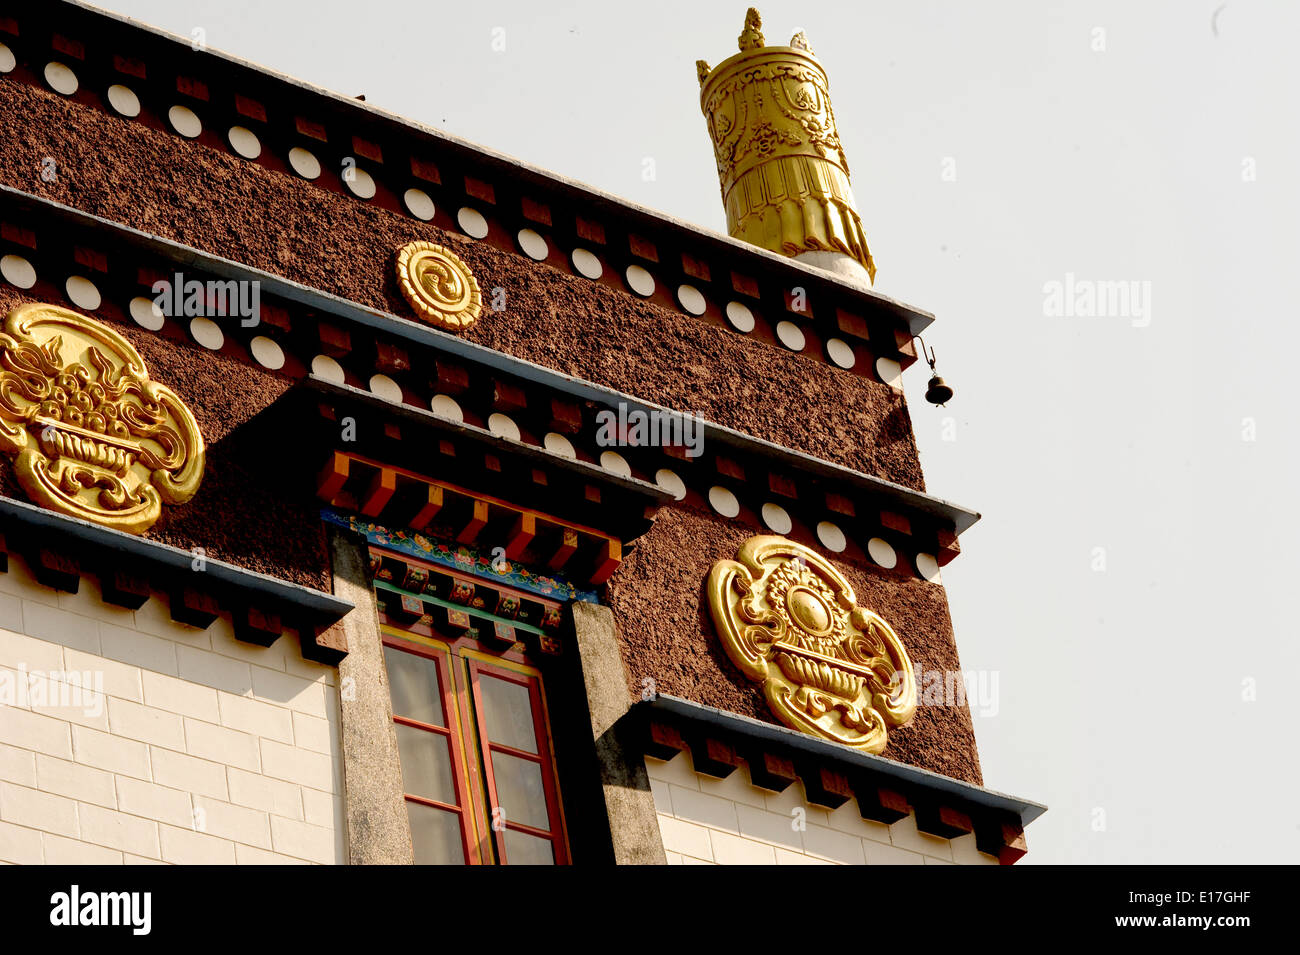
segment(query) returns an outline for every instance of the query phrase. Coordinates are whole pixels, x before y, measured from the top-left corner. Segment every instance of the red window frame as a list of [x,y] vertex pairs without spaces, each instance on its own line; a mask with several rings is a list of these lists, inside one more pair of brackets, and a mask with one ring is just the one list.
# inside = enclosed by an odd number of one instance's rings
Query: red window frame
[[451,812],[459,816],[462,847],[466,865],[480,864],[477,833],[478,821],[475,817],[473,801],[468,798],[472,788],[466,765],[464,732],[461,728],[461,709],[454,693],[449,687],[448,671],[452,655],[450,651],[382,634],[382,644],[399,652],[407,652],[433,661],[438,695],[447,727],[439,727],[393,713],[393,722],[446,737],[449,748],[455,794],[458,806],[404,792],[404,800]]
[[[550,830],[543,830],[505,818],[504,826],[491,826],[498,859],[501,864],[509,864],[505,843],[505,830],[513,830],[550,841],[556,865],[567,864],[567,850],[553,764],[553,748],[540,690],[540,679],[535,676],[492,666],[472,657],[465,657],[469,672],[474,704],[474,712],[487,790],[489,818],[496,820],[496,810],[500,807],[491,755],[495,751],[536,763],[540,766]],[[538,752],[534,754],[489,740],[481,694],[480,676],[483,672],[490,677],[525,686],[529,693],[533,724]]]
[[[480,643],[466,637],[449,639],[436,631],[431,632],[445,646],[435,646],[386,631],[400,629],[385,621],[382,644],[399,652],[410,652],[433,661],[446,727],[437,727],[393,713],[393,722],[448,737],[458,807],[404,792],[404,799],[460,815],[462,843],[466,864],[509,864],[505,844],[505,830],[513,830],[550,841],[556,866],[569,863],[567,838],[554,761],[554,751],[541,676],[517,651],[500,655],[501,666],[482,658],[491,656]],[[491,755],[495,751],[537,763],[541,768],[549,831],[506,819],[501,830],[490,825],[499,806]],[[531,753],[489,741],[479,682],[480,673],[527,687],[538,753]],[[506,665],[508,661],[534,672],[522,672]],[[492,860],[486,840],[489,834],[496,859]]]

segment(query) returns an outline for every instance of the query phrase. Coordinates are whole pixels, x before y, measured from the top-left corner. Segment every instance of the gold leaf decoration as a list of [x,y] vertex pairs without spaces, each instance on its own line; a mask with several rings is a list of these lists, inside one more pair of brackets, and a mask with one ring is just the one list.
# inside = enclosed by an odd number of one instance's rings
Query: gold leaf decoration
[[159,519],[162,504],[181,504],[198,490],[205,466],[205,442],[191,413],[174,391],[150,379],[142,359],[127,340],[107,325],[59,306],[35,303],[16,307],[8,313],[0,339],[0,451],[13,457],[16,477],[33,502],[58,512],[129,533],[141,534]]
[[779,536],[759,535],[744,542],[734,560],[716,561],[708,576],[707,591],[713,621],[728,656],[749,679],[762,684],[769,707],[782,722],[794,729],[876,754],[886,747],[889,727],[903,725],[913,716],[918,701],[912,664],[897,634],[878,614],[857,605],[852,587],[837,569],[815,551]]
[[865,237],[850,181],[850,172],[832,108],[827,75],[802,32],[795,34],[789,47],[765,46],[758,11],[749,9],[739,43],[740,51],[708,71],[696,65],[701,85],[700,101],[713,145],[730,236],[791,258],[809,252],[841,253],[859,262],[874,282],[876,267]]
[[481,313],[481,295],[479,287],[468,266],[450,250],[433,242],[417,241],[400,248],[397,257],[397,278],[402,294],[420,318],[446,331],[461,332],[472,326]]

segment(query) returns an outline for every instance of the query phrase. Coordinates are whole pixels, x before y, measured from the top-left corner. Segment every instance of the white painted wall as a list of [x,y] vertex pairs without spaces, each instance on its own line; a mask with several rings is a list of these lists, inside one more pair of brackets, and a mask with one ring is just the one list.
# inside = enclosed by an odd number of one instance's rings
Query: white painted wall
[[[742,766],[722,780],[694,772],[689,753],[682,752],[668,763],[648,756],[646,762],[656,805],[664,847],[670,864],[851,864],[864,865],[919,864],[997,864],[995,857],[977,851],[973,833],[949,840],[918,832],[912,815],[889,826],[862,819],[854,799],[833,811],[807,803],[801,782],[794,783],[783,793],[775,794],[751,785],[747,767]],[[802,829],[795,825],[802,809]]]
[[[200,863],[346,863],[336,670],[301,659],[297,638],[286,634],[269,649],[236,641],[227,616],[203,632],[171,621],[164,596],[156,595],[134,613],[102,602],[95,579],[83,579],[77,596],[55,592],[35,582],[19,558],[11,555],[9,573],[0,574],[0,862],[33,864]],[[67,671],[90,673],[91,692],[75,695]],[[32,689],[24,700],[11,691],[25,675]],[[62,694],[42,704],[33,694],[51,691]]]

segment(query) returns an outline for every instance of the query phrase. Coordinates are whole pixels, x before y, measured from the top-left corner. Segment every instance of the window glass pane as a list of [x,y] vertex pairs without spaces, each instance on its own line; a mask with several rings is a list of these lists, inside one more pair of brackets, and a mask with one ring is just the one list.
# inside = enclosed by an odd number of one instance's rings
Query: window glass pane
[[460,817],[454,813],[407,800],[414,850],[414,860],[416,864],[463,865],[465,861],[461,836]]
[[389,679],[394,714],[433,725],[445,726],[442,704],[439,694],[435,662],[429,658],[384,645],[383,650]]
[[495,783],[500,806],[504,809],[507,822],[519,823],[549,831],[551,827],[548,817],[541,767],[538,763],[504,753],[494,751],[491,755]]
[[538,752],[529,687],[516,683],[496,678],[480,670],[479,675],[480,694],[484,711],[483,715],[490,741],[531,753]]
[[403,781],[404,791],[409,794],[450,804],[458,804],[456,797],[448,746],[448,740],[444,735],[400,724],[395,724]]
[[511,865],[554,865],[554,855],[551,841],[536,836],[507,829],[505,835],[507,863]]

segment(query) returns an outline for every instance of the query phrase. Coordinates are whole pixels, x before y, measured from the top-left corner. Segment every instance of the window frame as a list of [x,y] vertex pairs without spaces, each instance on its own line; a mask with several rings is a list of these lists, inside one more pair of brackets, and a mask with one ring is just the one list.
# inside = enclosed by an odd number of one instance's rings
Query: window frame
[[[381,643],[399,652],[410,652],[433,661],[447,727],[438,727],[392,713],[393,722],[448,737],[459,807],[402,792],[405,800],[460,814],[462,843],[467,865],[509,864],[504,831],[510,829],[550,841],[556,866],[570,864],[568,837],[542,673],[522,653],[512,649],[496,654],[486,651],[482,643],[466,636],[450,637],[431,627],[432,636],[416,633],[381,618]],[[549,832],[507,819],[502,830],[495,830],[491,825],[493,809],[498,805],[491,755],[494,749],[541,765]],[[539,752],[534,755],[488,740],[479,682],[481,672],[528,688],[535,736]]]
[[[404,801],[414,802],[444,811],[452,812],[459,816],[462,847],[466,865],[482,864],[479,851],[481,822],[478,811],[479,801],[472,798],[478,787],[467,758],[461,708],[456,693],[452,662],[454,657],[449,647],[438,647],[412,641],[389,633],[386,628],[380,632],[382,645],[400,652],[408,652],[432,661],[438,685],[438,697],[447,727],[438,727],[392,713],[393,722],[447,738],[455,792],[460,805],[454,806],[403,791]],[[392,692],[389,684],[390,708]]]
[[[499,804],[494,771],[491,755],[495,751],[540,764],[548,819],[551,829],[546,831],[521,823],[511,821],[507,814],[503,828],[491,827],[499,864],[509,864],[505,843],[505,831],[510,829],[551,841],[555,865],[565,865],[568,860],[565,827],[558,791],[558,777],[549,722],[543,700],[540,674],[521,672],[481,660],[478,655],[465,654],[463,658],[468,668],[478,740],[478,751],[481,756],[485,781],[486,802],[490,818]],[[527,687],[538,753],[528,753],[507,745],[492,742],[488,735],[480,685],[480,673]]]

